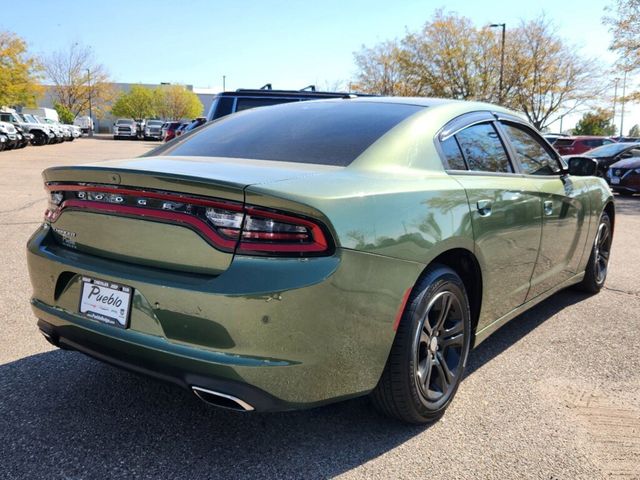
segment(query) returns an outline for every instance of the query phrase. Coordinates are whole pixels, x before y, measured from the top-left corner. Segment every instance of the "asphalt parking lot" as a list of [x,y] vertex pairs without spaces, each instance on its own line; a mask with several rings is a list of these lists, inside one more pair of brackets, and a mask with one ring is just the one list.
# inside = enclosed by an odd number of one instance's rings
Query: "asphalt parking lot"
[[481,478],[485,479],[530,478],[559,479],[640,478],[640,201],[640,197],[618,199],[612,260],[606,289],[592,297],[569,290],[561,292],[508,324],[471,353],[469,369],[453,404],[441,421],[427,428],[403,425],[376,414],[366,397],[308,411],[277,414],[239,414],[208,407],[181,389],[125,372],[73,352],[54,350],[38,332],[29,304],[31,290],[26,270],[24,248],[27,238],[40,222],[47,203],[39,174],[46,166],[92,162],[140,155],[157,144],[148,142],[116,141],[105,139],[82,139],[69,143],[0,153],[0,447],[0,479],[160,478],[185,479],[214,478]]

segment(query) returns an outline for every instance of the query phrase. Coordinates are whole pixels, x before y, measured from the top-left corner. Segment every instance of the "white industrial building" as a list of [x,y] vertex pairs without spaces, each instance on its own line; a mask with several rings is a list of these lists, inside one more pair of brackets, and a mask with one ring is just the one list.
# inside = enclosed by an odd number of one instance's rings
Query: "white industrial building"
[[[191,85],[183,85],[187,90],[192,91],[197,95],[204,107],[203,114],[206,115],[215,96],[219,91],[215,89],[203,88],[195,88]],[[115,119],[108,112],[99,119],[94,115],[95,132],[111,133],[111,128]],[[117,92],[128,92],[134,86],[141,86],[153,89],[168,83],[154,84],[132,83],[112,83],[112,85]],[[42,98],[38,101],[39,107],[52,108],[55,100],[52,94],[52,88],[49,86],[45,86],[45,92]],[[88,111],[80,113],[83,115],[88,115]]]

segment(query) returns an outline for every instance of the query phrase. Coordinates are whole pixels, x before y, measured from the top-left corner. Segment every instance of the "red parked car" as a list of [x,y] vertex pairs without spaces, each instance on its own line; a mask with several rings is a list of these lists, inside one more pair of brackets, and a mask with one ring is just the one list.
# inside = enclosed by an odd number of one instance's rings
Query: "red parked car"
[[616,143],[615,141],[607,137],[595,136],[571,136],[573,137],[559,138],[553,143],[554,148],[562,155],[577,155],[588,151],[594,148],[609,144]]
[[169,141],[175,137],[176,129],[182,125],[182,122],[169,121],[165,123],[162,128],[162,137],[165,142]]

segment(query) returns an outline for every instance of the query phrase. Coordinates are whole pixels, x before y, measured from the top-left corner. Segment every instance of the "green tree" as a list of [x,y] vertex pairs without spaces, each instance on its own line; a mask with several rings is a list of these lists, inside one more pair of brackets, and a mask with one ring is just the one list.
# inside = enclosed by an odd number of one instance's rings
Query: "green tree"
[[612,112],[604,109],[599,108],[593,112],[586,112],[578,122],[573,130],[573,135],[594,135],[609,136],[615,134],[615,125],[612,124]]
[[159,117],[171,120],[175,120],[198,117],[202,114],[204,108],[197,95],[191,91],[187,90],[183,85],[168,85],[159,87],[154,90],[154,95],[156,107],[156,113]]
[[35,106],[36,99],[42,92],[42,87],[38,84],[41,68],[36,59],[28,55],[25,41],[11,32],[0,32],[0,106]]
[[598,96],[602,87],[597,81],[599,77],[597,63],[576,54],[574,48],[557,35],[553,25],[543,16],[506,31],[505,60],[502,93],[499,84],[502,46],[501,36],[487,26],[476,27],[469,18],[439,10],[418,32],[410,32],[399,42],[384,42],[372,48],[364,47],[354,54],[358,69],[356,84],[366,92],[413,96],[428,96],[481,101],[496,103],[502,98],[502,104],[521,112],[539,129],[544,128],[560,110],[566,113]]
[[353,91],[367,92],[393,96],[405,96],[412,93],[411,87],[407,83],[406,77],[403,73],[400,63],[401,49],[396,41],[386,41],[369,49],[363,46],[360,52],[355,53],[355,62],[360,72],[352,86]]
[[636,124],[629,130],[628,136],[633,137],[640,137],[640,125]]
[[75,117],[73,113],[69,109],[62,105],[54,101],[54,108],[58,114],[61,123],[68,124],[73,124]]
[[602,85],[599,80],[597,63],[591,59],[583,58],[576,53],[576,49],[557,35],[554,26],[543,16],[531,21],[521,23],[520,27],[510,34],[510,47],[507,55],[508,61],[504,67],[510,72],[509,83],[514,86],[506,105],[524,113],[532,124],[541,131],[560,110],[565,114],[601,96],[607,85]]
[[116,117],[124,117],[136,119],[141,119],[155,117],[157,114],[157,106],[156,97],[153,90],[139,85],[135,85],[127,92],[123,92],[116,100],[112,107],[112,115]]
[[487,28],[476,28],[470,19],[454,13],[446,13],[442,10],[438,10],[432,19],[426,23],[420,31],[407,34],[402,41],[402,50],[398,56],[406,80],[415,95],[463,99],[493,101],[498,100],[499,54],[497,37]]
[[622,64],[631,70],[640,68],[640,0],[614,0],[613,5],[606,9],[611,15],[604,17],[604,23],[609,25],[613,38],[610,49],[618,54]]

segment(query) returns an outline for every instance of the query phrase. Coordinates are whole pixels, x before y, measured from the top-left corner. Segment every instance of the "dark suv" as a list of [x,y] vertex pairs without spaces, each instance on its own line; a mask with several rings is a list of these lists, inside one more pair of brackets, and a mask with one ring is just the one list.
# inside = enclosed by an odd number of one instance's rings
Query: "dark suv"
[[222,92],[216,95],[211,106],[207,116],[208,121],[214,120],[223,116],[240,111],[257,107],[274,105],[283,103],[332,98],[341,98],[347,96],[372,96],[364,94],[355,94],[343,92],[327,92],[317,91],[314,85],[310,85],[300,90],[273,90],[271,84],[267,84],[259,89],[238,89],[235,91]]

